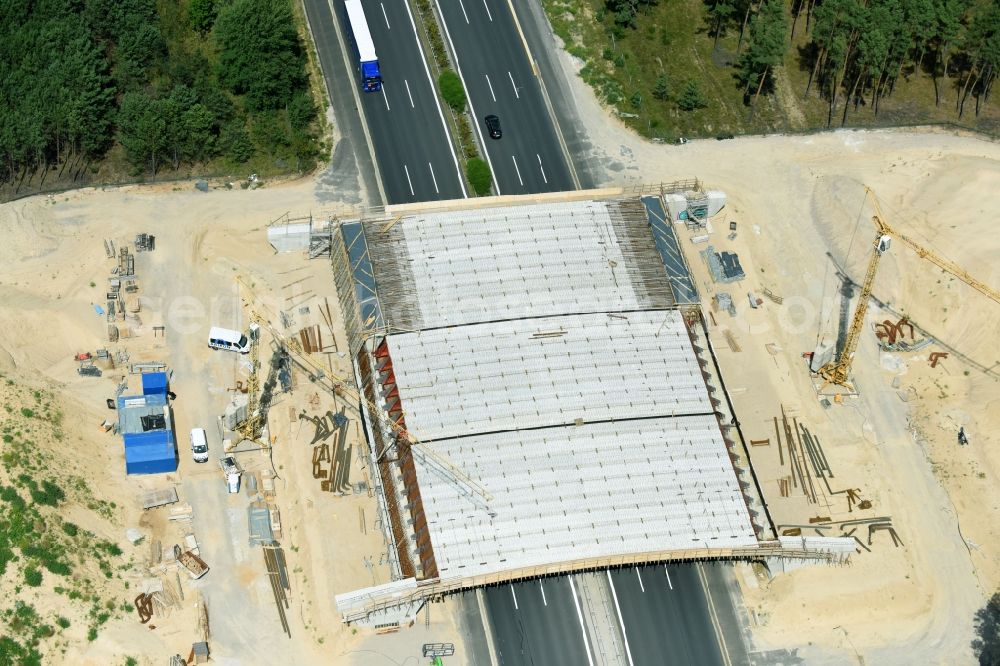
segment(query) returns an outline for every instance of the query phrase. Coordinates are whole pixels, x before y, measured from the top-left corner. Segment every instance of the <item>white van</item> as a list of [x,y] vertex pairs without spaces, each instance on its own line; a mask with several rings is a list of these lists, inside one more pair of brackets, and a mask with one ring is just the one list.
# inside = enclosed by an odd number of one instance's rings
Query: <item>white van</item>
[[216,327],[212,327],[209,332],[208,347],[215,349],[234,351],[241,353],[248,353],[250,349],[250,342],[247,336],[233,330]]
[[190,433],[190,440],[193,460],[198,463],[204,463],[208,461],[209,457],[209,450],[206,432],[203,428],[193,428]]

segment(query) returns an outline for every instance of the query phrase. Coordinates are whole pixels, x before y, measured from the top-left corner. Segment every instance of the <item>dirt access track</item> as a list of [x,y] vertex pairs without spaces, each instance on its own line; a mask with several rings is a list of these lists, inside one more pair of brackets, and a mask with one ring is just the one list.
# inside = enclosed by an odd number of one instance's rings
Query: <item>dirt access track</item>
[[[842,662],[860,655],[869,663],[964,663],[972,660],[973,616],[999,584],[1000,456],[995,447],[1000,381],[953,355],[931,370],[925,352],[880,359],[870,325],[864,332],[855,364],[860,397],[823,409],[800,357],[820,336],[835,337],[840,286],[827,252],[857,281],[861,280],[873,231],[863,212],[864,184],[874,188],[892,225],[960,263],[987,283],[1000,288],[994,260],[1000,250],[993,212],[1000,209],[1000,146],[980,139],[933,132],[841,132],[805,137],[773,137],[697,142],[675,147],[648,145],[605,118],[588,127],[592,140],[615,160],[607,184],[651,183],[693,177],[728,194],[729,204],[715,224],[712,245],[740,253],[748,279],[726,288],[738,303],[738,316],[719,315],[710,332],[748,438],[764,438],[782,404],[819,435],[838,477],[862,489],[879,514],[891,515],[904,545],[894,548],[882,534],[871,553],[861,552],[849,567],[806,569],[768,581],[743,576],[755,651],[798,648],[800,656]],[[114,389],[110,380],[76,376],[73,354],[106,346],[104,320],[93,313],[109,268],[100,239],[130,240],[140,231],[158,236],[142,286],[149,313],[167,325],[167,341],[147,348],[177,369],[181,474],[196,514],[196,531],[208,552],[228,546],[223,525],[198,523],[199,501],[227,521],[243,510],[215,492],[222,480],[193,468],[184,447],[186,428],[214,417],[242,370],[234,359],[226,363],[204,351],[200,333],[212,317],[241,322],[232,275],[248,275],[265,295],[281,299],[291,271],[309,262],[310,290],[336,304],[328,265],[296,255],[274,255],[265,238],[265,224],[280,215],[329,208],[329,191],[320,203],[314,179],[249,190],[161,186],[78,191],[17,201],[0,206],[4,242],[0,250],[0,365],[44,378],[81,408],[81,429],[105,419],[104,394]],[[372,584],[380,571],[362,565],[375,530],[371,511],[364,536],[355,504],[318,505],[312,488],[278,491],[290,562],[302,584],[289,613],[294,641],[283,638],[271,599],[259,591],[260,566],[236,561],[232,573],[214,563],[203,585],[223,587],[233,618],[217,611],[212,634],[217,655],[257,663],[378,663],[372,649],[400,662],[429,638],[459,641],[455,617],[437,605],[431,634],[422,626],[390,636],[356,634],[341,626],[331,605],[335,593]],[[874,295],[904,312],[937,338],[987,369],[1000,359],[995,347],[1000,307],[952,280],[900,245],[882,260]],[[138,654],[151,661],[181,650],[185,634],[157,635],[129,619],[69,653],[73,663],[102,663],[107,654]],[[779,497],[773,447],[750,451],[776,522],[797,522],[826,508],[839,516],[847,510],[840,498],[823,507],[807,506],[801,497]],[[278,464],[309,482],[307,433],[302,441],[286,448]],[[704,296],[723,289],[709,281],[696,252],[705,247],[682,240]],[[785,300],[749,312],[745,292],[767,287]],[[955,443],[956,424],[964,425],[973,442],[960,449]],[[299,436],[283,404],[283,437]],[[106,439],[111,464],[120,460],[120,442]],[[738,238],[727,241],[728,221],[738,221]],[[725,328],[738,340],[740,352],[727,346]]]

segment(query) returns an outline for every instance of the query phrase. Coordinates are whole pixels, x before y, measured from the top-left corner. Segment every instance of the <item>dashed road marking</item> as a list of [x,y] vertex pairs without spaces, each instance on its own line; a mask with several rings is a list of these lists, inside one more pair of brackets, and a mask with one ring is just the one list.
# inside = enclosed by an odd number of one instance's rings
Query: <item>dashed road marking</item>
[[512,584],[509,585],[511,592],[515,608],[515,610],[519,610],[519,608],[515,591]]
[[496,97],[489,77],[488,74],[484,75],[487,81],[493,101],[496,102]]
[[589,666],[594,666],[594,662],[591,653],[584,619],[573,581],[573,577],[569,575],[568,579],[570,584],[576,610],[582,633]]
[[407,165],[404,164],[404,169],[408,183],[411,194],[411,196],[415,196],[414,190],[408,169]]
[[414,102],[410,88],[407,79],[404,79],[404,84],[406,88],[410,103],[411,103],[411,108],[415,108]]
[[493,18],[489,8],[487,4],[486,0],[483,0],[484,8],[485,8],[490,21],[492,22]]
[[508,70],[508,74],[514,90],[517,99],[519,99],[519,95],[518,88],[513,78],[512,73]]
[[516,158],[512,155],[512,159],[519,181],[522,186],[524,185],[518,165],[516,161]]
[[428,161],[428,165],[436,193],[440,193],[433,168],[432,164]]
[[388,17],[387,18],[387,13],[383,3],[380,3],[380,4],[385,21],[387,28],[387,29],[391,30],[391,28]]

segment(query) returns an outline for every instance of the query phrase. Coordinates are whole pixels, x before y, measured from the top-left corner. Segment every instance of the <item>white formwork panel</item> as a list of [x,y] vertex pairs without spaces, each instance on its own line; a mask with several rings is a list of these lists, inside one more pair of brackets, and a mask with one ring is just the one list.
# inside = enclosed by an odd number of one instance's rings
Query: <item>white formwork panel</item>
[[632,289],[627,272],[627,261],[613,227],[608,202],[574,202],[554,204],[439,213],[403,219],[397,225],[403,234],[397,248],[413,281],[423,328],[558,313],[639,309],[653,305]]
[[[418,464],[418,477],[435,557],[442,577],[473,575],[582,558],[663,550],[756,545],[754,531],[714,416],[701,415],[500,433],[437,442],[433,446],[493,494],[492,517],[463,488]],[[674,449],[697,449],[698,455],[670,455]],[[579,453],[579,464],[572,462]]]
[[463,326],[389,336],[389,347],[407,426],[419,440],[429,440],[487,432],[570,423],[582,418],[585,422],[713,412],[698,364],[678,311],[639,311],[611,317],[606,314],[574,315]]

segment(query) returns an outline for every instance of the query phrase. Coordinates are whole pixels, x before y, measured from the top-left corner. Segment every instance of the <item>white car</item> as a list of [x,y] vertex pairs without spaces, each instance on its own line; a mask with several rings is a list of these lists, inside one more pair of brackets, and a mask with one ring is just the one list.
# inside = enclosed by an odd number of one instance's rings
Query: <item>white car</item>
[[209,450],[206,432],[203,428],[193,428],[190,433],[190,440],[193,460],[197,463],[204,463],[208,461],[209,457]]

